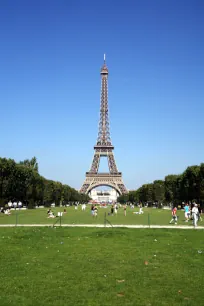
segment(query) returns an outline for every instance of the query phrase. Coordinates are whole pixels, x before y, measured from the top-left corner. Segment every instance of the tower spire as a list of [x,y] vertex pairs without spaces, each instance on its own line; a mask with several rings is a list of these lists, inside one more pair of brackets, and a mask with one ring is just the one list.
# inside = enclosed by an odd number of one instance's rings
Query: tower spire
[[100,113],[99,128],[97,141],[97,145],[110,146],[111,144],[110,132],[109,127],[109,120],[108,101],[108,69],[105,62],[106,58],[104,53],[104,64],[101,69],[101,96]]

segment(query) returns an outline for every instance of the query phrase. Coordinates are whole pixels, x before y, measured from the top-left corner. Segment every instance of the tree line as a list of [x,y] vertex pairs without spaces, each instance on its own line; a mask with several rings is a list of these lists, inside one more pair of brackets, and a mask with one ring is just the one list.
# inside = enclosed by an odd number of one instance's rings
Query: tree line
[[128,194],[118,197],[118,201],[121,203],[131,202],[132,203],[145,202],[152,203],[156,202],[159,204],[171,203],[177,205],[179,205],[184,202],[193,203],[191,202],[196,202],[200,204],[204,204],[204,163],[201,163],[198,167],[197,165],[188,167],[182,174],[178,175],[168,175],[162,180],[156,180],[152,183],[142,185],[139,189],[130,191]]
[[72,202],[80,202],[80,203],[89,201],[89,196],[84,194],[80,194],[77,190],[69,186],[53,180],[49,180],[40,175],[38,171],[38,165],[37,160],[34,156],[31,160],[25,160],[18,163],[11,159],[0,158],[0,206],[5,206],[9,201],[16,202],[21,201],[25,205],[31,208],[37,205],[41,205],[50,206],[51,203],[55,203],[56,206],[63,205]]

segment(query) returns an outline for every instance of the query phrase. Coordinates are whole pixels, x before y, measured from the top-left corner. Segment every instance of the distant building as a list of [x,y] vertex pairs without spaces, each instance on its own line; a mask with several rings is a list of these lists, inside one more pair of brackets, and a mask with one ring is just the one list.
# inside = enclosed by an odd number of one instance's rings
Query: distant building
[[117,200],[118,194],[115,189],[105,190],[100,190],[92,189],[89,195],[92,199],[93,200],[97,202],[106,202],[104,203],[110,202],[110,203],[118,201]]

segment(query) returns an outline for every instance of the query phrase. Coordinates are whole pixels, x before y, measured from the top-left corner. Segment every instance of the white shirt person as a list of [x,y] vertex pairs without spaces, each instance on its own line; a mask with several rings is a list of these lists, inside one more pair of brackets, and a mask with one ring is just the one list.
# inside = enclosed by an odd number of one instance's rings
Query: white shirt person
[[194,227],[198,226],[197,225],[199,214],[198,208],[196,203],[195,205],[194,203],[194,206],[192,210],[192,214]]

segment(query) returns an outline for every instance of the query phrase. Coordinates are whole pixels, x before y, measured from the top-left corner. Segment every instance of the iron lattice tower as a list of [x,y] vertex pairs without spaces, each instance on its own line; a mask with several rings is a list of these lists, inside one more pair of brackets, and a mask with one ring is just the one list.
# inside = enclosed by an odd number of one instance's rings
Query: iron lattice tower
[[[121,195],[128,192],[122,180],[122,173],[118,171],[115,160],[113,152],[114,148],[111,141],[110,134],[109,124],[108,101],[108,69],[106,65],[105,56],[104,54],[104,63],[101,69],[101,97],[100,112],[99,129],[98,134],[97,143],[94,147],[94,155],[90,171],[86,173],[86,177],[80,191],[82,193],[88,193],[94,188],[98,186],[105,185],[112,187]],[[108,160],[109,173],[100,173],[98,172],[100,161],[100,157],[106,156]]]

